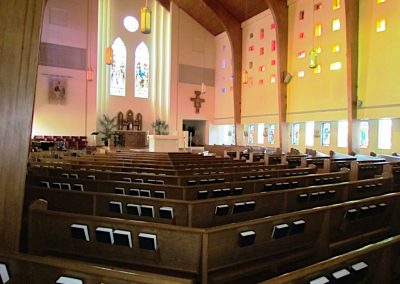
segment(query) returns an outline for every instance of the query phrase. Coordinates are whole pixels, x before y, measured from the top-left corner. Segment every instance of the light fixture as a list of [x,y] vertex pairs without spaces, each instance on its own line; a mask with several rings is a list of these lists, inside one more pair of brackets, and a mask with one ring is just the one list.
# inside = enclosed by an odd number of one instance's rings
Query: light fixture
[[108,47],[106,48],[105,57],[105,63],[108,65],[112,65],[113,63],[113,52],[112,47]]
[[150,34],[151,32],[151,10],[148,6],[147,0],[146,1],[145,7],[141,8],[141,15],[140,28],[142,33],[146,34]]
[[243,84],[247,84],[248,82],[248,73],[247,68],[246,71],[245,69],[243,73],[242,82]]
[[202,82],[201,85],[201,92],[202,94],[206,93],[206,86],[204,82]]

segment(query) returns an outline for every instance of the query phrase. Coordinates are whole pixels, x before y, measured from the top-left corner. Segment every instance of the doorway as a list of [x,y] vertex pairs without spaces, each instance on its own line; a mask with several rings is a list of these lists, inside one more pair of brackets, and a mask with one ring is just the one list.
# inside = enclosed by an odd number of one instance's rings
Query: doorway
[[206,120],[183,120],[183,126],[182,130],[184,131],[188,131],[189,133],[189,146],[203,146],[205,145],[206,133]]

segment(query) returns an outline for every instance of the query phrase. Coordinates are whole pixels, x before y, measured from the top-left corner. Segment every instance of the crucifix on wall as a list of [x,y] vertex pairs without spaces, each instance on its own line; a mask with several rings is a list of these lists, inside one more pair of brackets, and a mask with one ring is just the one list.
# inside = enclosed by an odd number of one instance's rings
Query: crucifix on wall
[[196,114],[197,112],[198,114],[201,107],[201,105],[204,101],[205,103],[205,99],[200,98],[200,95],[203,93],[200,91],[196,91],[198,90],[194,91],[195,95],[195,97],[189,99],[194,102],[194,106],[196,110]]

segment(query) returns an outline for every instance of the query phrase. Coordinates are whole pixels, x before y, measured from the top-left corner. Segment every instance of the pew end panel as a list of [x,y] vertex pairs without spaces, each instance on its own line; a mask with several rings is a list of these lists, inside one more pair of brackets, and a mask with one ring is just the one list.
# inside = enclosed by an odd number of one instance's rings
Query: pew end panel
[[[29,252],[38,255],[47,255],[78,256],[84,259],[95,260],[112,264],[118,263],[126,265],[138,265],[153,269],[168,270],[198,275],[201,266],[202,230],[196,229],[188,229],[171,225],[146,223],[138,221],[130,221],[104,217],[98,217],[50,211],[43,208],[44,201],[37,201],[31,205],[30,212],[29,241]],[[105,229],[101,235],[96,231],[99,227],[109,229],[115,234],[115,230],[129,232],[132,240],[132,246],[118,245],[116,241],[112,244],[111,238],[105,238],[108,234]],[[87,227],[88,235],[88,240],[78,238],[70,232],[72,224],[80,224]],[[155,236],[153,242],[150,236]],[[141,241],[146,237],[145,242]],[[139,235],[146,234],[146,236]]]

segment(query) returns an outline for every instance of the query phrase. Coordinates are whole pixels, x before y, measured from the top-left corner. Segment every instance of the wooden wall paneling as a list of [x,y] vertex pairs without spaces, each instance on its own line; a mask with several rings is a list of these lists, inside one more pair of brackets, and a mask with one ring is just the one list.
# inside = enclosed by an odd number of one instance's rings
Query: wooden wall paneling
[[44,0],[9,0],[0,2],[0,54],[2,61],[0,65],[0,134],[1,138],[0,147],[0,229],[0,247],[14,251],[18,250],[21,218],[22,214],[24,186],[31,131],[34,97],[36,82],[42,16],[44,7]]

